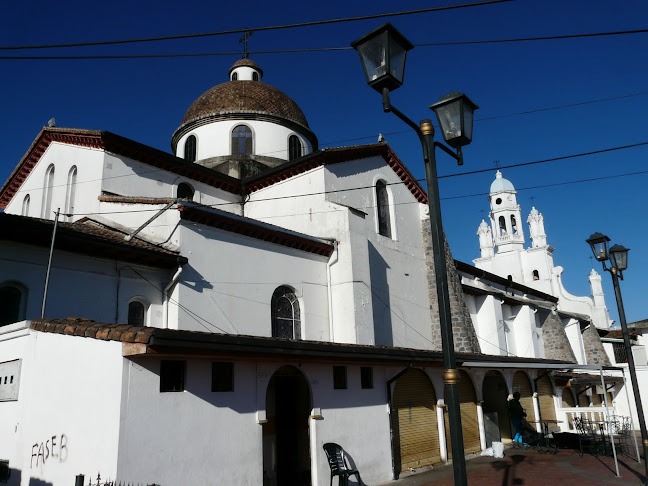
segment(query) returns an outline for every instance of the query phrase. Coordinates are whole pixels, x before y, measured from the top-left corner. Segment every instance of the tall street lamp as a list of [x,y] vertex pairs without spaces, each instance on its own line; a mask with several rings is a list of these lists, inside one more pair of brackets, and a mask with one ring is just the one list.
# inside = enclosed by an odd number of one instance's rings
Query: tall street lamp
[[[611,274],[613,283],[622,331],[624,343],[633,390],[636,408],[639,421],[642,439],[644,455],[645,475],[648,479],[648,437],[634,361],[620,288],[619,279],[623,280],[623,271],[627,269],[628,254],[629,250],[621,245],[615,245],[608,249],[608,245],[610,240],[607,236],[597,232],[593,234],[586,241],[590,246],[596,260],[602,262],[603,269]],[[610,267],[606,267],[606,261],[609,261]],[[643,484],[646,485],[647,478]]]
[[393,113],[413,129],[419,137],[424,156],[434,264],[441,333],[444,371],[444,394],[448,409],[455,486],[467,486],[467,479],[461,421],[459,391],[459,373],[456,366],[446,263],[444,235],[441,215],[435,155],[435,147],[440,148],[462,164],[463,160],[461,148],[472,140],[473,111],[479,107],[465,95],[457,92],[444,96],[430,107],[436,114],[444,139],[457,152],[434,140],[434,128],[430,119],[422,120],[418,126],[390,103],[390,91],[399,88],[403,83],[406,55],[414,46],[388,22],[351,44],[359,53],[367,82],[373,88],[382,94],[384,111]]

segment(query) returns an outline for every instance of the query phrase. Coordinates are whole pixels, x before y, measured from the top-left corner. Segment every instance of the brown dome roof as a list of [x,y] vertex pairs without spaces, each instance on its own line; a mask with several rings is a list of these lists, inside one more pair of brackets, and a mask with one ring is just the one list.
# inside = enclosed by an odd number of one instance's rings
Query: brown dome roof
[[232,115],[245,113],[252,114],[267,115],[284,119],[296,123],[309,130],[308,123],[302,111],[294,101],[281,91],[265,83],[258,81],[230,81],[214,87],[202,94],[190,107],[182,120],[181,127],[197,120],[224,115]]

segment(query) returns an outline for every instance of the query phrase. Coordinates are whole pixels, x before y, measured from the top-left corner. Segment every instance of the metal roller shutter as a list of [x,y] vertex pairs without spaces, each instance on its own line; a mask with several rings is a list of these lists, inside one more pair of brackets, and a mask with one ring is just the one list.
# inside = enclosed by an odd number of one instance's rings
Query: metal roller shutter
[[393,411],[396,424],[394,433],[398,436],[402,471],[406,471],[410,468],[418,468],[440,462],[440,453],[437,421],[436,416],[436,397],[433,386],[425,373],[419,370],[412,370],[397,380],[394,390]]
[[541,418],[544,420],[555,420],[556,417],[553,399],[553,390],[551,382],[548,376],[546,375],[537,381],[538,396]]
[[[459,391],[464,450],[465,454],[470,454],[481,450],[480,436],[478,423],[477,412],[476,395],[472,381],[465,371],[460,370],[460,375]],[[452,458],[448,408],[444,409],[446,440],[448,451],[448,457]]]
[[[568,388],[564,388],[562,395],[562,407],[564,408],[575,407],[575,401],[571,392]],[[573,428],[573,424],[572,415],[568,413],[568,424],[570,428]]]
[[521,395],[520,402],[522,406],[527,414],[526,421],[532,421],[536,420],[533,402],[533,393],[530,381],[525,373],[521,371],[517,371],[514,376],[513,385],[513,392],[518,391]]

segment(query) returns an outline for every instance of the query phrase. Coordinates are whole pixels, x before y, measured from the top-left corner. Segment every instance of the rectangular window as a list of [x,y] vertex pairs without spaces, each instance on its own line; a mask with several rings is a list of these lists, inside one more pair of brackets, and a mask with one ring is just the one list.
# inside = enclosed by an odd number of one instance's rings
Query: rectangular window
[[373,371],[372,367],[360,367],[361,375],[361,389],[374,389],[373,382]]
[[333,366],[333,377],[334,389],[347,389],[347,373],[346,366]]
[[180,360],[161,360],[160,365],[160,392],[177,392],[184,391],[185,387],[185,381],[186,361]]
[[234,391],[234,377],[233,362],[212,362],[212,385],[211,392],[230,392]]

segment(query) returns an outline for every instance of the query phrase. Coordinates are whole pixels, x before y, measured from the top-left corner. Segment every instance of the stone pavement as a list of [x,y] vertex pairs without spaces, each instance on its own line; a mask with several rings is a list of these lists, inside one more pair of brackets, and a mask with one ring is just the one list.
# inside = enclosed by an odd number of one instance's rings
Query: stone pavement
[[[513,448],[507,448],[503,459],[477,456],[466,461],[469,486],[578,486],[628,485],[640,486],[645,478],[643,474],[645,471],[643,462],[638,464],[635,459],[624,456],[619,458],[619,470],[622,477],[616,477],[614,463],[612,457],[597,457],[586,454],[581,458],[577,451],[570,449],[561,449],[558,454],[541,454],[535,449],[528,450]],[[452,465],[437,465],[432,470],[387,483],[383,486],[453,486]]]

